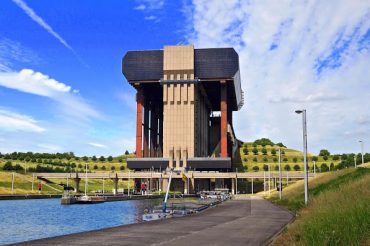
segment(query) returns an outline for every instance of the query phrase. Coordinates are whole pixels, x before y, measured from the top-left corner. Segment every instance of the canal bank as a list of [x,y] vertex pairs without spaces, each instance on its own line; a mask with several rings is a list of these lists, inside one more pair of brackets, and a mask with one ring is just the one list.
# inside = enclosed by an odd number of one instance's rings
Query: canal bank
[[90,245],[110,245],[114,244],[125,245],[192,245],[259,245],[264,244],[270,240],[275,234],[280,232],[285,225],[291,221],[294,217],[291,213],[274,205],[266,200],[256,197],[249,199],[227,201],[213,208],[208,209],[201,213],[184,217],[120,226],[107,229],[85,232],[45,239],[25,242],[21,245],[75,245],[79,244]]

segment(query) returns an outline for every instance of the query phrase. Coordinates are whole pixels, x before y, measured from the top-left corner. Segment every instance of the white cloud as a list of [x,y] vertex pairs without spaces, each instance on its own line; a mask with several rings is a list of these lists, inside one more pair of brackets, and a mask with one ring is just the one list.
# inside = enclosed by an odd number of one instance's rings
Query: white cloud
[[70,117],[73,117],[79,120],[83,119],[96,118],[100,118],[100,113],[93,108],[92,106],[85,102],[85,100],[77,94],[77,90],[72,90],[71,86],[67,85],[39,72],[36,72],[30,69],[24,69],[18,72],[10,71],[12,72],[0,72],[0,85],[5,87],[27,93],[48,97],[57,102],[61,106],[60,108],[64,114]]
[[142,10],[149,11],[161,9],[164,7],[165,1],[163,0],[138,0],[140,1],[136,1],[140,4],[135,7],[136,10]]
[[245,95],[245,106],[241,111],[234,114],[234,125],[239,138],[248,141],[261,137],[269,137],[277,141],[283,141],[290,147],[301,148],[301,118],[293,112],[296,108],[306,108],[308,113],[309,148],[315,152],[324,147],[340,152],[355,151],[353,144],[360,137],[370,143],[370,128],[368,124],[363,124],[367,119],[358,120],[364,112],[370,112],[370,95],[369,44],[370,8],[369,1],[338,1],[334,3],[329,1],[226,1],[194,0],[191,6],[187,5],[183,8],[188,17],[188,25],[185,29],[193,31],[185,38],[197,47],[234,47],[239,54],[242,85]]
[[72,51],[73,51],[73,49],[59,34],[55,32],[51,26],[47,23],[39,16],[35,13],[35,11],[28,6],[23,0],[13,0],[13,2],[19,6],[30,18],[42,27],[53,36],[63,44],[64,46]]
[[146,9],[146,6],[143,4],[141,4],[137,6],[136,5],[135,10],[142,10]]
[[157,17],[153,15],[149,15],[151,16],[147,16],[143,19],[148,20],[154,20],[152,21],[157,20]]
[[88,66],[75,51],[67,42],[64,38],[63,38],[56,32],[53,29],[47,22],[38,15],[37,15],[35,11],[31,8],[22,0],[11,0],[19,7],[34,21],[43,28],[50,34],[54,37],[64,46],[71,51],[80,62],[86,67],[88,67]]
[[16,113],[8,110],[2,109],[0,109],[0,132],[30,132],[41,133],[46,131],[46,129],[40,126],[36,120],[29,116]]
[[107,146],[102,144],[96,143],[90,142],[92,143],[88,143],[88,145],[99,148],[107,148]]
[[56,95],[54,94],[69,92],[71,91],[71,87],[63,83],[57,81],[51,78],[50,77],[39,72],[36,72],[30,69],[23,69],[19,72],[0,72],[0,85],[9,88],[18,90],[24,92],[38,95],[43,96],[52,97]]

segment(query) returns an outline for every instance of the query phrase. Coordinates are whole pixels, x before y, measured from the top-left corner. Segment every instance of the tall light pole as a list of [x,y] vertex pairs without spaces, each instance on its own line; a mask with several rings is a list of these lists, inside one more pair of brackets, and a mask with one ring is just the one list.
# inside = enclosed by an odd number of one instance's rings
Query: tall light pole
[[362,140],[358,141],[361,143],[361,148],[362,162],[362,168],[364,165],[364,144]]
[[279,187],[278,185],[279,189],[279,197],[281,201],[282,198],[282,177],[281,162],[281,151],[279,147],[279,160],[278,158],[279,162]]
[[308,181],[307,162],[307,131],[306,114],[306,110],[304,109],[302,110],[298,110],[294,111],[298,114],[302,114],[303,135],[303,143],[304,161],[304,187],[305,199],[305,203],[307,206],[308,200]]

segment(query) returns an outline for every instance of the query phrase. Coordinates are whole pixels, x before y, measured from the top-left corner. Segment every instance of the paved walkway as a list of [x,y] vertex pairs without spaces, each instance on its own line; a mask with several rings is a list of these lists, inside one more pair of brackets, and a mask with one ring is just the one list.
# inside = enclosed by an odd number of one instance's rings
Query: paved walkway
[[123,226],[96,231],[80,233],[23,243],[27,245],[141,245],[184,245],[188,246],[205,245],[263,245],[274,235],[282,229],[294,216],[290,213],[274,205],[267,201],[257,197],[251,199],[239,200],[232,200],[198,214],[190,216],[159,221],[154,221],[137,224]]

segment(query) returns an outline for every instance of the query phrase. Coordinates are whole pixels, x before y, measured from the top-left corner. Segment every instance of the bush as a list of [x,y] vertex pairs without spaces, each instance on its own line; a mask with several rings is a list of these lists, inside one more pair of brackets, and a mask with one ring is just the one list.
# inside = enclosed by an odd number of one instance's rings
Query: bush
[[[82,159],[84,161],[88,161],[88,157],[87,156],[83,156]],[[96,157],[95,156],[95,158],[96,158]]]
[[266,138],[262,138],[257,140],[256,141],[255,139],[254,144],[264,146],[269,145],[273,146],[274,144],[270,139]]
[[328,160],[328,156],[323,156],[323,160],[327,161]]
[[127,149],[125,152],[125,155],[129,155],[129,151]]
[[244,155],[248,155],[248,150],[245,146],[243,149],[243,151]]
[[318,157],[317,156],[313,156],[312,159],[312,161],[318,161]]
[[91,158],[93,160],[91,161],[95,161],[93,162],[97,161],[97,157],[95,155]]
[[264,164],[263,166],[263,170],[266,171],[268,171],[269,168],[268,165]]
[[285,151],[283,150],[281,150],[281,155],[285,155]]
[[258,170],[259,172],[259,167],[258,166],[254,166],[253,169],[253,171],[257,172]]
[[271,150],[271,154],[274,156],[275,156],[277,152],[276,151],[273,147]]
[[257,144],[255,143],[254,142],[252,146],[255,148],[257,147]]
[[111,166],[111,169],[112,171],[115,170],[115,166]]
[[329,169],[328,165],[326,163],[322,163],[320,167],[321,171],[323,172],[327,172]]
[[331,153],[327,150],[325,149],[321,149],[323,150],[320,150],[319,156],[329,156],[330,154]]
[[276,162],[274,163],[278,162],[278,158],[276,157],[274,157],[273,160],[273,162]]
[[124,159],[120,158],[119,157],[118,162],[122,163],[124,161],[122,160]]
[[275,171],[279,171],[279,166],[277,165],[275,165],[274,168]]
[[331,163],[330,166],[330,170],[334,170],[334,163]]
[[109,156],[107,160],[110,162],[114,161],[113,160],[113,157],[111,156]]
[[256,156],[255,158],[254,156],[253,161],[256,162],[258,161]]
[[258,155],[258,150],[255,146],[252,151],[254,155]]
[[120,170],[125,170],[125,166],[121,165],[120,168]]
[[280,142],[275,145],[286,148],[286,146],[282,143]]
[[299,165],[297,164],[295,165],[293,166],[295,167],[293,167],[295,171],[299,171],[301,169]]
[[244,162],[247,162],[248,160],[245,156],[243,159]]
[[106,167],[104,165],[100,168],[103,170],[106,170]]
[[99,167],[95,164],[93,167],[94,170],[97,170],[98,168]]
[[288,162],[288,160],[285,156],[285,158],[283,158],[283,162]]
[[265,147],[262,148],[262,153],[263,155],[267,155],[267,151]]
[[104,156],[100,156],[99,161],[104,162],[105,161],[105,157]]
[[7,161],[4,165],[2,169],[5,171],[9,171],[13,170],[12,162],[11,161]]
[[286,171],[290,171],[291,169],[290,165],[286,164],[284,167],[285,172]]
[[78,168],[81,168],[79,169],[83,168],[82,164],[78,164]]
[[266,157],[264,157],[263,160],[264,162],[268,162],[268,158]]
[[292,159],[294,163],[298,163],[296,162],[298,161],[296,157],[295,157]]
[[339,155],[335,155],[331,158],[335,161],[339,160]]

